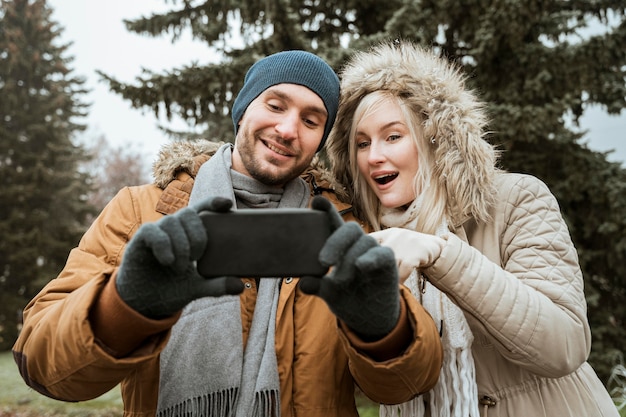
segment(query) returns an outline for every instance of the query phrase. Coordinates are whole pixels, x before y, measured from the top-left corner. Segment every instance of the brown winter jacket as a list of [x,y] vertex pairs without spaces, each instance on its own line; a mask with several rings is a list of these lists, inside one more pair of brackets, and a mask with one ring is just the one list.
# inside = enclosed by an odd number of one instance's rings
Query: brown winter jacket
[[[27,306],[24,313],[24,327],[13,349],[15,358],[24,379],[31,387],[44,394],[64,401],[80,401],[94,398],[121,384],[125,416],[155,416],[159,383],[159,356],[178,317],[159,321],[146,319],[125,305],[115,290],[115,278],[126,244],[142,223],[154,221],[187,205],[196,172],[215,150],[216,146],[208,141],[192,145],[175,145],[164,150],[155,166],[155,184],[124,188],[106,207],[70,254],[66,266],[57,279],[52,280]],[[341,325],[320,298],[303,294],[296,287],[297,279],[284,279],[281,286],[276,324],[276,349],[281,389],[281,416],[358,416],[354,401],[355,382],[372,400],[384,403],[400,403],[428,390],[436,383],[442,359],[442,349],[437,331],[431,318],[405,288],[401,287],[402,312],[400,321],[390,335],[375,343],[365,343]],[[246,280],[246,288],[240,297],[244,344],[250,327],[256,296],[255,280]],[[337,201],[327,182],[310,172],[306,177],[314,192],[320,192],[335,203],[340,212],[350,207]],[[386,358],[392,353],[394,359],[378,361],[372,358]]]

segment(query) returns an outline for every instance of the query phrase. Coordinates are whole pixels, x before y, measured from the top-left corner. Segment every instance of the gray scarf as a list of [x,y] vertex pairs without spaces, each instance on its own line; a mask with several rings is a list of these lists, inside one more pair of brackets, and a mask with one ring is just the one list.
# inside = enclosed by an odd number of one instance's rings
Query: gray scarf
[[[157,417],[225,416],[246,417],[253,416],[268,417],[280,415],[280,388],[274,342],[276,315],[280,279],[262,279],[258,289],[257,301],[245,351],[243,346],[240,304],[239,296],[209,297],[193,301],[183,311],[181,318],[172,329],[171,337],[160,358],[160,382]],[[201,167],[195,180],[190,199],[190,205],[212,196],[220,196],[235,200],[231,169],[232,145],[226,144],[220,148],[212,158]],[[306,207],[309,199],[309,188],[303,180],[297,178],[286,185],[277,207]],[[249,195],[276,194],[257,182],[244,181]],[[237,187],[241,186],[243,178],[237,178]],[[252,204],[248,201],[242,205],[247,206]],[[274,195],[267,200],[276,200]]]

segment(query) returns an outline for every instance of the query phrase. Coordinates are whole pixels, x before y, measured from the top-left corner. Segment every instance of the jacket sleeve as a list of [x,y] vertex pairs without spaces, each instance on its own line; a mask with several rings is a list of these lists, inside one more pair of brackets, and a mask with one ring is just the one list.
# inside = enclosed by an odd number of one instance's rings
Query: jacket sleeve
[[585,361],[590,351],[591,337],[586,315],[586,303],[583,290],[583,281],[577,254],[556,200],[544,183],[534,177],[523,175],[510,175],[515,181],[506,183],[494,216],[494,222],[502,227],[493,229],[497,235],[493,240],[500,242],[499,251],[501,265],[495,263],[477,249],[451,234],[440,258],[425,272],[432,283],[452,297],[465,312],[473,330],[482,332],[508,360],[538,375],[549,377],[558,377],[571,373]]
[[[410,400],[416,396],[429,390],[435,385],[438,380],[443,359],[443,351],[439,334],[432,318],[412,295],[406,287],[401,286],[402,310],[402,319],[390,335],[375,344],[362,342],[344,326],[341,326],[340,339],[348,355],[350,371],[361,390],[372,400],[384,404],[399,404]],[[383,346],[397,339],[397,335],[403,331],[399,326],[409,326],[411,335],[408,347],[400,354],[394,358],[382,361],[373,360],[371,355],[366,352],[384,351],[390,348]]]
[[[140,364],[154,359],[164,346],[167,333],[161,323],[137,331],[153,333],[154,337],[123,359],[116,359],[96,339],[90,321],[90,312],[99,301],[101,293],[117,269],[126,243],[142,221],[137,204],[141,197],[146,198],[150,193],[140,196],[131,194],[137,187],[123,189],[107,206],[81,239],[78,246],[70,252],[66,265],[58,277],[49,282],[24,310],[24,322],[22,330],[13,348],[14,357],[26,383],[40,393],[56,399],[68,401],[81,401],[97,397],[114,387]],[[115,321],[123,323],[130,318],[119,312],[110,316],[110,326],[115,327]],[[169,328],[173,323],[167,323],[165,327]],[[101,306],[105,312],[106,306]]]

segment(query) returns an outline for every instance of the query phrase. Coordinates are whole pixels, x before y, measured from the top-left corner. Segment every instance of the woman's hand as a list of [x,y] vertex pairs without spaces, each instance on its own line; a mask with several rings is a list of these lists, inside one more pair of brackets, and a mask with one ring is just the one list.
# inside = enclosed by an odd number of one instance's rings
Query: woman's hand
[[383,246],[390,247],[394,252],[398,268],[400,282],[403,283],[415,268],[420,269],[430,266],[438,259],[446,243],[446,239],[434,235],[422,233],[406,229],[394,227],[380,231],[369,233]]

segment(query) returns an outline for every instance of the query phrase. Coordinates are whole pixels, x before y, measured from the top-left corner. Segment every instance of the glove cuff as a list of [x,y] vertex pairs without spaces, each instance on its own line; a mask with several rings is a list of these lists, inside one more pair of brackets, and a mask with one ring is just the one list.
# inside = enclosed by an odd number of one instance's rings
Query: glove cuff
[[95,337],[101,347],[111,355],[117,357],[123,357],[135,350],[150,337],[168,330],[174,325],[179,318],[179,314],[163,320],[151,320],[128,306],[120,296],[116,288],[114,275],[103,288],[98,298],[95,299],[89,315],[89,319]]
[[414,332],[414,327],[410,319],[404,298],[400,296],[400,311],[398,321],[393,329],[385,336],[375,341],[367,341],[360,337],[357,333],[352,330],[343,322],[339,320],[339,324],[341,329],[350,343],[357,351],[362,352],[376,361],[381,362],[395,358],[401,355],[412,344]]

